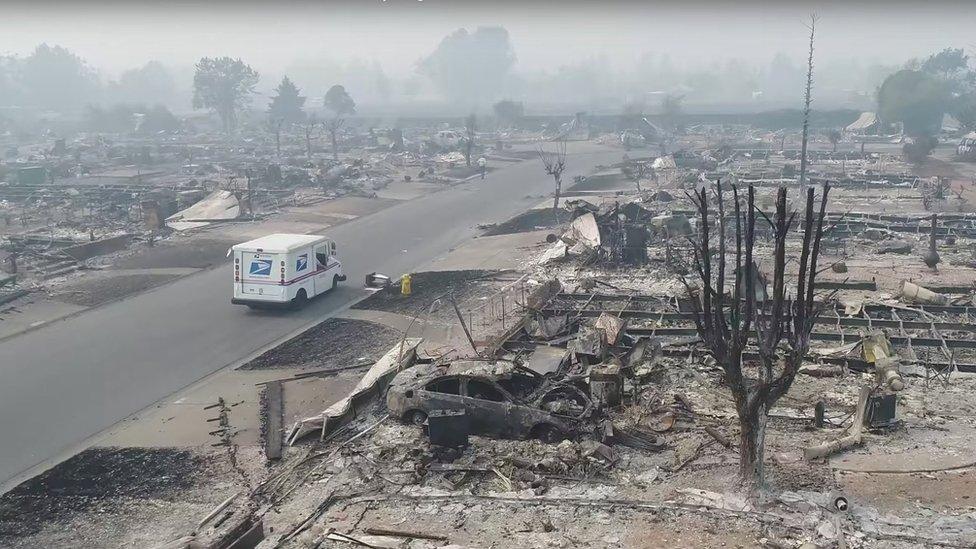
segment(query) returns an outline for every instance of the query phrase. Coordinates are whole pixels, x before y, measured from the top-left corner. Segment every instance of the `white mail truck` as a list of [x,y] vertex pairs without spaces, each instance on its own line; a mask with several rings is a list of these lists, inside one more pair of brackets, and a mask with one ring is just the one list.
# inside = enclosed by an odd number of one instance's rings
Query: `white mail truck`
[[309,299],[333,289],[345,278],[334,241],[322,235],[273,234],[233,246],[229,251],[233,256],[234,281],[232,303],[246,305],[253,308],[265,306],[292,306],[299,309]]

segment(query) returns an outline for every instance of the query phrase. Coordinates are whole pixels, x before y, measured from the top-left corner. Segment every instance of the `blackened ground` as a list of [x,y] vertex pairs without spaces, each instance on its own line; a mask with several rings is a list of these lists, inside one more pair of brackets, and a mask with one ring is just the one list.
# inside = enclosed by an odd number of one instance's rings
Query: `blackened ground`
[[76,283],[67,284],[57,289],[51,296],[54,300],[82,306],[95,306],[116,299],[141,292],[159,285],[178,277],[180,275],[164,274],[133,274],[131,275],[109,276],[96,278],[84,279]]
[[239,368],[245,370],[287,368],[331,369],[375,362],[400,340],[401,334],[387,327],[370,322],[350,319],[330,318],[277,347],[266,352]]
[[495,236],[527,232],[555,227],[572,219],[572,213],[563,209],[557,210],[558,216],[558,221],[551,208],[529,210],[504,222],[498,224],[485,231],[484,236]]
[[182,239],[170,241],[166,240],[157,242],[155,246],[150,248],[142,244],[130,254],[113,262],[113,267],[121,269],[152,268],[208,268],[227,261],[226,256],[228,248],[239,242],[233,240],[211,239]]
[[50,522],[65,523],[76,514],[93,509],[106,513],[126,505],[127,501],[145,499],[176,501],[181,491],[194,485],[198,478],[205,478],[208,467],[206,458],[185,450],[161,448],[90,448],[42,474],[24,482],[0,497],[0,546],[6,546],[5,539],[10,540],[33,534]]
[[411,294],[407,296],[402,295],[399,282],[377,292],[353,306],[356,309],[378,310],[396,313],[408,316],[425,318],[435,300],[441,299],[440,303],[435,305],[436,311],[449,311],[449,317],[455,316],[450,301],[451,294],[459,304],[476,297],[492,293],[498,284],[491,280],[499,272],[487,270],[464,270],[460,271],[436,271],[415,273],[411,274]]

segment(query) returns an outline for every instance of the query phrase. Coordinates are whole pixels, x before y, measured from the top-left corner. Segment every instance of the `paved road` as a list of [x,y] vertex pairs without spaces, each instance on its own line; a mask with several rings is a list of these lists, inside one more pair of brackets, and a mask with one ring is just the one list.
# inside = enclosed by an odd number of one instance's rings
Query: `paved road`
[[[474,235],[478,224],[504,220],[540,201],[525,196],[551,193],[551,183],[536,160],[508,166],[490,174],[486,181],[475,181],[377,212],[327,231],[337,241],[348,279],[348,283],[299,312],[256,312],[230,305],[230,265],[186,277],[177,282],[1,342],[0,346],[0,484],[45,461],[55,458],[107,427],[215,371],[233,363],[317,319],[326,317],[362,296],[361,282],[367,272],[378,271],[394,276],[418,268]],[[566,181],[575,175],[589,173],[596,164],[608,164],[622,157],[620,152],[593,152],[569,153]]]

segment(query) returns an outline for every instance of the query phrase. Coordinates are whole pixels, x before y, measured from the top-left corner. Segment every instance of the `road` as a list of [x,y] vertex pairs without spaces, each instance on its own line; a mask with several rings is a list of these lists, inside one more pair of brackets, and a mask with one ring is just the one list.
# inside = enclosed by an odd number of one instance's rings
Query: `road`
[[[503,221],[539,202],[538,196],[550,193],[552,182],[537,159],[503,167],[487,177],[397,205],[329,229],[327,233],[339,243],[339,254],[349,279],[346,285],[294,312],[257,312],[229,304],[231,288],[229,264],[23,334],[0,343],[0,485],[34,467],[71,451],[85,440],[155,402],[317,320],[328,317],[363,296],[361,282],[367,272],[377,271],[394,276],[419,268],[476,234],[478,224]],[[590,148],[584,152],[569,152],[565,180],[591,172],[594,166],[620,160],[622,153]]]

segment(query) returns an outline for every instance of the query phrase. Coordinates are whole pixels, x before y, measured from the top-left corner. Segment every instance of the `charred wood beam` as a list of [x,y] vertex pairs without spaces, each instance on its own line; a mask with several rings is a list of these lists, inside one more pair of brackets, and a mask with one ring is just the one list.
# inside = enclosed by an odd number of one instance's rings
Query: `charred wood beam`
[[[634,328],[632,327],[627,330],[628,334],[638,336],[653,336],[664,337],[693,335],[697,333],[695,327]],[[906,344],[910,342],[913,347],[928,347],[943,348],[943,338],[890,336],[889,339],[892,344]],[[811,332],[810,339],[816,341],[849,342],[859,341],[862,337],[860,333],[840,332]],[[951,349],[976,349],[976,340],[960,339],[944,339],[944,345]]]
[[[674,301],[654,296],[645,296],[614,294],[564,293],[559,293],[552,302],[558,304],[567,300],[580,301],[587,301],[591,304],[596,305],[608,301],[629,301],[637,303],[651,303],[658,304],[662,307],[673,305]],[[954,315],[971,315],[976,316],[976,306],[960,306],[912,305],[911,308],[935,315],[949,314]],[[866,304],[863,309],[869,313],[889,313],[894,310],[901,312],[905,308],[887,306],[882,304]],[[682,298],[679,302],[679,311],[686,309],[690,311],[689,300]],[[843,312],[843,308],[835,304],[834,310]],[[618,309],[607,309],[612,312]]]
[[[875,366],[859,358],[845,357],[826,357],[818,355],[809,355],[805,358],[810,362],[844,366],[854,371],[872,374],[875,370]],[[697,337],[667,341],[661,351],[662,355],[676,358],[687,359],[690,353],[704,354],[704,349],[696,349],[690,346],[701,342]],[[948,362],[916,360],[912,362],[931,370],[944,371],[954,366],[961,372],[970,373],[976,373],[976,363],[952,363]],[[549,346],[544,342],[538,342],[522,340],[512,340],[504,343],[503,348],[509,351],[531,351],[543,346]],[[758,360],[759,354],[753,351],[747,351],[743,353],[743,358],[747,360]],[[616,349],[625,353],[629,347],[621,347]]]
[[[928,330],[934,328],[938,331],[959,331],[976,332],[976,324],[963,322],[941,322],[917,321],[855,317],[843,317],[821,316],[814,322],[819,325],[823,325],[848,327],[883,328],[921,330]],[[612,311],[613,314],[622,318],[630,318],[677,322],[691,322],[695,319],[693,313],[683,312],[626,309]],[[554,307],[543,309],[543,313],[549,315],[569,314],[590,318],[599,317],[605,310],[581,310]],[[633,332],[635,328],[630,328],[628,332]]]

